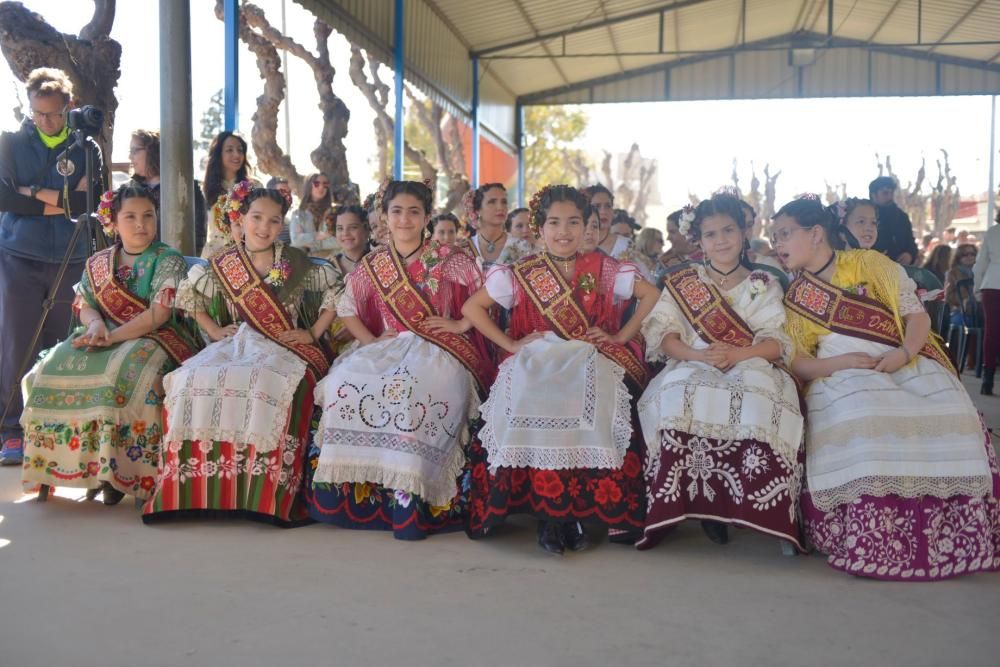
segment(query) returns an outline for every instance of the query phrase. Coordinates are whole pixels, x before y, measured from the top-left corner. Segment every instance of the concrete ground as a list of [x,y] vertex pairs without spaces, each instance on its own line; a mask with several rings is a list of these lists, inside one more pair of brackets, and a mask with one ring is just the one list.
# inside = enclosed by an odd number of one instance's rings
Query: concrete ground
[[[830,569],[821,556],[781,557],[777,542],[741,529],[724,548],[709,543],[697,525],[686,525],[650,553],[602,542],[590,552],[555,559],[537,550],[531,521],[514,521],[490,539],[472,543],[462,534],[439,536],[420,543],[402,543],[380,533],[342,531],[322,524],[287,531],[248,523],[193,523],[144,527],[130,502],[112,508],[59,496],[42,505],[20,494],[18,469],[0,468],[0,667],[230,666],[494,665],[807,666],[1000,666],[1000,573],[975,575],[940,583],[888,583],[859,579]],[[1000,399],[974,396],[992,426],[1000,425]]]

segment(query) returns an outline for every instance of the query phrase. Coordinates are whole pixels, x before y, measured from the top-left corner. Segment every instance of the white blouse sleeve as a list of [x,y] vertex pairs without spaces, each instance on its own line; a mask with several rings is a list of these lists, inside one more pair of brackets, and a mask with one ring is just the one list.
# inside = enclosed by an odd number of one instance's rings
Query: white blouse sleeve
[[336,310],[338,317],[356,317],[358,313],[356,302],[354,295],[354,274],[347,275],[345,288],[340,294],[336,302]]
[[661,361],[668,359],[661,349],[661,344],[666,334],[677,333],[683,338],[686,332],[685,320],[674,298],[667,290],[663,290],[653,309],[642,322],[641,332],[646,342],[646,363]]
[[753,344],[755,345],[769,339],[777,342],[781,349],[782,361],[786,364],[790,364],[794,355],[794,345],[791,339],[784,330],[786,315],[783,303],[783,292],[779,281],[772,276],[769,280],[765,293],[756,298],[762,299],[761,307],[755,314],[753,318],[754,336]]
[[485,288],[491,299],[505,309],[510,310],[515,304],[514,276],[512,271],[508,266],[498,264],[491,267],[488,271],[485,280]]
[[616,300],[627,300],[633,298],[635,281],[639,275],[639,269],[635,264],[629,263],[622,263],[619,267],[615,277],[614,288],[614,295]]
[[899,282],[899,311],[901,317],[918,313],[926,312],[917,295],[917,287],[915,282],[909,277],[902,265],[898,266]]
[[201,264],[195,264],[189,270],[186,277],[179,283],[174,301],[174,307],[191,313],[207,311],[206,301],[210,301],[214,294],[214,284],[207,276],[209,268]]

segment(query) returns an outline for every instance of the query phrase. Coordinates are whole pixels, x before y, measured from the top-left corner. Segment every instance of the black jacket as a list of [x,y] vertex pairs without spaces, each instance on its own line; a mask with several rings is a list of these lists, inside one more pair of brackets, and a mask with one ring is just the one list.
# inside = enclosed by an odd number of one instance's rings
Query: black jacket
[[900,209],[893,201],[888,204],[878,207],[878,235],[874,249],[884,253],[895,262],[902,253],[907,252],[916,260],[917,254],[917,245],[913,233],[912,224],[907,214]]

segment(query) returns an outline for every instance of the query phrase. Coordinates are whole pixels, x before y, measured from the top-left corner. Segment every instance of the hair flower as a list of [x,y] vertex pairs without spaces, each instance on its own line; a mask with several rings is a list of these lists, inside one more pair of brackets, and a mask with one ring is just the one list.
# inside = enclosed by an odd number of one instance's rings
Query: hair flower
[[678,226],[679,231],[686,237],[690,235],[691,226],[695,219],[696,215],[695,208],[690,205],[685,205],[680,216]]
[[110,237],[114,235],[113,222],[113,207],[114,191],[108,190],[102,194],[96,210],[96,215],[100,223],[105,234]]

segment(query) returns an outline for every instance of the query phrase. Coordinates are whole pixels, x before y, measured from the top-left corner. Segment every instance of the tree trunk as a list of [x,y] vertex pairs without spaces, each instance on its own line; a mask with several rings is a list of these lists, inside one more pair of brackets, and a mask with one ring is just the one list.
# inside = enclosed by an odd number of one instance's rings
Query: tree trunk
[[[381,79],[378,73],[378,62],[369,53],[368,62],[371,77],[370,81],[364,71],[365,61],[358,47],[352,46],[352,53],[350,69],[350,77],[353,82],[363,94],[371,107],[376,114],[377,120],[382,126],[386,139],[394,136],[395,128],[395,120],[387,113],[388,99],[388,86]],[[404,140],[404,153],[406,158],[417,165],[421,172],[422,178],[431,182],[433,188],[437,181],[437,170],[422,151],[416,149]]]
[[[327,175],[331,181],[331,193],[336,201],[344,203],[356,203],[359,195],[350,180],[343,140],[348,130],[349,110],[333,91],[335,71],[330,61],[328,43],[332,28],[317,19],[313,31],[317,46],[317,56],[272,26],[261,8],[250,3],[244,3],[240,9],[239,37],[256,56],[258,69],[264,82],[264,93],[257,98],[257,110],[253,117],[251,139],[258,162],[258,168],[264,174],[286,178],[295,190],[301,190],[304,178],[277,142],[278,113],[287,87],[278,50],[283,50],[302,59],[312,69],[320,100],[319,107],[323,115],[320,145],[309,155],[317,170]],[[223,0],[217,0],[215,12],[220,21],[224,19]]]
[[114,91],[120,76],[121,45],[109,37],[115,16],[115,0],[95,0],[95,10],[92,19],[81,31],[79,37],[58,32],[40,15],[29,10],[17,2],[0,2],[0,48],[14,75],[23,82],[32,70],[41,67],[56,67],[66,72],[73,85],[74,102],[77,106],[94,105],[105,112],[104,125],[95,139],[100,146],[105,160],[105,173],[109,168],[113,146],[113,128],[118,103]]

